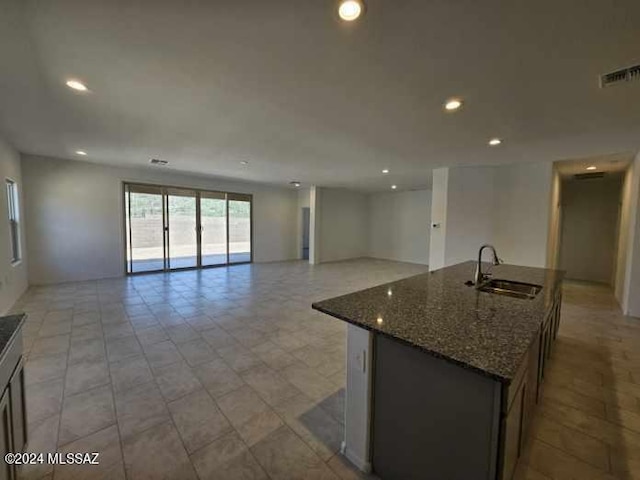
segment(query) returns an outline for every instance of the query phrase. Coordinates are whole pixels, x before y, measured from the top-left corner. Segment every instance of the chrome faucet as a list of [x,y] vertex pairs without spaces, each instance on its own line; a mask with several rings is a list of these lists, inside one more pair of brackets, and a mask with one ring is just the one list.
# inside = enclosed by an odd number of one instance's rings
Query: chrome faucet
[[485,244],[480,247],[478,255],[478,262],[476,268],[474,280],[475,286],[477,288],[481,287],[482,282],[488,278],[488,274],[484,274],[482,271],[482,254],[485,248],[490,248],[493,253],[493,265],[499,265],[501,262],[497,255],[495,247],[489,244]]

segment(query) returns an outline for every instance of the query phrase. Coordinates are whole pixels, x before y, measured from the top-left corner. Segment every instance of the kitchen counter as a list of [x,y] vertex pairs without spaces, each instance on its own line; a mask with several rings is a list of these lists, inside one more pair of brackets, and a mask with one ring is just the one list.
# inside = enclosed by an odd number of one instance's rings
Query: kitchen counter
[[476,262],[469,261],[449,267],[338,297],[314,303],[312,308],[363,328],[387,336],[428,353],[508,384],[513,381],[532,342],[536,339],[545,316],[552,306],[564,275],[563,271],[508,265],[490,266],[484,263],[484,272],[491,271],[493,277],[541,285],[543,289],[534,299],[528,300],[479,291],[464,284],[473,278]]
[[22,313],[23,314],[17,314],[1,317],[0,318],[0,358],[4,356],[8,347],[10,346],[13,340],[19,332],[26,318],[26,314]]
[[[3,459],[7,453],[23,452],[27,442],[27,426],[23,350],[22,327],[26,319],[27,314],[17,314],[0,317],[0,437],[4,440],[0,441],[0,455]],[[0,478],[15,479],[17,474],[15,465],[4,462],[0,466]]]

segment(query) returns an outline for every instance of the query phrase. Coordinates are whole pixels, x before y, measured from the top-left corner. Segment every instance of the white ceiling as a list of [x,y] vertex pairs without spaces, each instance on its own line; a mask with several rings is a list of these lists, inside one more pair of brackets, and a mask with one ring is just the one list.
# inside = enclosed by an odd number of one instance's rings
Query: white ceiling
[[[0,132],[22,152],[72,158],[78,148],[89,152],[88,161],[121,165],[147,165],[150,157],[169,160],[175,169],[286,185],[290,180],[367,190],[388,189],[392,182],[405,189],[429,185],[433,168],[450,165],[494,164],[551,160],[640,149],[640,83],[598,89],[598,74],[640,62],[640,1],[603,2],[599,0],[545,0],[508,2],[495,0],[367,0],[367,14],[353,25],[337,21],[334,0],[0,0]],[[465,98],[464,109],[455,114],[443,114],[442,103],[451,95]],[[85,81],[93,92],[84,95],[71,92],[63,83],[71,76]],[[494,135],[506,139],[502,146],[490,149],[485,142]],[[392,169],[388,176],[381,175],[383,167]]]
[[[571,177],[577,174],[604,172],[610,174],[621,173],[627,170],[633,158],[633,154],[629,153],[622,153],[617,154],[559,161],[554,164],[561,177]],[[591,166],[595,166],[597,170],[586,170]]]

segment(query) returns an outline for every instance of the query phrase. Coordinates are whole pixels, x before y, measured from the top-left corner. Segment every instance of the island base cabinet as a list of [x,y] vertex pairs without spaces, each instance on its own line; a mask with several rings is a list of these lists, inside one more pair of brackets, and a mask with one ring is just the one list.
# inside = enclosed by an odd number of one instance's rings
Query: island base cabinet
[[526,413],[526,383],[522,382],[516,393],[510,409],[506,417],[503,422],[503,440],[502,463],[502,474],[500,478],[504,480],[512,479],[521,451]]
[[4,458],[7,453],[20,453],[24,451],[27,440],[27,424],[25,402],[25,382],[22,352],[22,337],[19,330],[15,337],[7,347],[0,363],[0,389],[2,393],[0,401],[0,456],[0,480],[14,480],[16,476],[15,466],[6,464]]
[[498,381],[427,354],[381,335],[374,335],[374,365],[372,450],[373,472],[382,479],[423,480],[427,478],[455,480],[495,480],[497,476],[498,439],[500,426],[501,387]]
[[7,464],[4,460],[5,454],[13,452],[11,437],[11,415],[9,398],[10,400],[9,390],[6,389],[0,400],[0,455],[2,455],[2,459],[0,461],[0,480],[9,480],[14,478],[13,474],[14,470],[12,465]]
[[27,422],[26,413],[25,390],[25,378],[22,358],[16,367],[9,384],[10,402],[12,437],[12,447],[15,452],[22,452],[26,446],[27,438]]

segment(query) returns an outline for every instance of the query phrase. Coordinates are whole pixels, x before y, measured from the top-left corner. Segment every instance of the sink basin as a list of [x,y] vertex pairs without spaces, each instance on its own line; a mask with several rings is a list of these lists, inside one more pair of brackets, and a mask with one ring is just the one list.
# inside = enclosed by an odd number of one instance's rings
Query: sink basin
[[538,293],[542,290],[542,286],[539,285],[507,280],[495,279],[491,279],[480,286],[479,290],[490,293],[524,299],[532,299],[536,297]]

